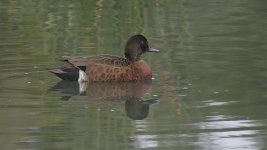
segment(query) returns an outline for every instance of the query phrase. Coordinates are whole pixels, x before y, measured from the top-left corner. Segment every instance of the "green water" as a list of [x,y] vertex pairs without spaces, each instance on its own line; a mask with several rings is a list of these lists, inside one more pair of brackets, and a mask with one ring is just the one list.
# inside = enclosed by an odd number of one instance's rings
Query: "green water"
[[[86,0],[75,1],[69,0],[48,0],[44,1],[28,0],[0,0],[0,141],[1,149],[6,150],[59,150],[63,149],[88,150],[154,149],[159,150],[165,149],[174,150],[180,149],[189,150],[258,150],[267,149],[267,17],[267,2],[262,0],[224,1],[205,0],[201,1],[171,0],[100,1]],[[53,75],[47,72],[46,68],[63,65],[58,59],[64,55],[89,55],[109,53],[110,54],[123,55],[124,44],[129,36],[138,33],[144,34],[148,39],[151,46],[162,51],[158,54],[147,54],[143,57],[151,66],[154,73],[152,83],[106,84],[95,84],[87,85],[87,90],[79,94],[79,85],[75,82],[62,82]]]

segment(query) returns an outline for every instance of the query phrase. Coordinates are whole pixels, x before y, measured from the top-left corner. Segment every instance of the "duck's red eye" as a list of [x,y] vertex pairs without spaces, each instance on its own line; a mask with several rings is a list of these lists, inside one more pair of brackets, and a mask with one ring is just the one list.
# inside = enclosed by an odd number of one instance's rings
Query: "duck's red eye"
[[143,51],[147,51],[148,49],[148,44],[142,41],[141,40],[140,47],[142,50]]

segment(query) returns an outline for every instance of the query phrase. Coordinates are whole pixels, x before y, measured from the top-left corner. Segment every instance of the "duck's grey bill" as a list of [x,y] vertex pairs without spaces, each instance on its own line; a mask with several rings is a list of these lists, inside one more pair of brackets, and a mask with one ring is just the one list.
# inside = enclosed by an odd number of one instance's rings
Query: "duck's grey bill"
[[160,51],[158,50],[153,48],[149,48],[148,51],[149,52],[156,52],[156,53]]

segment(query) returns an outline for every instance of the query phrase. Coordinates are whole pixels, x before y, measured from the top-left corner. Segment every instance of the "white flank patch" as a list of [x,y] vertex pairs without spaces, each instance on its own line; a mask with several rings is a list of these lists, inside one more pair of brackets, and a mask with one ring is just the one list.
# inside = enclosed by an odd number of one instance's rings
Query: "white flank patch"
[[86,91],[88,83],[86,82],[79,82],[79,93],[82,94],[86,93]]
[[80,82],[84,82],[88,81],[88,78],[85,72],[84,71],[79,69],[79,77],[78,81]]

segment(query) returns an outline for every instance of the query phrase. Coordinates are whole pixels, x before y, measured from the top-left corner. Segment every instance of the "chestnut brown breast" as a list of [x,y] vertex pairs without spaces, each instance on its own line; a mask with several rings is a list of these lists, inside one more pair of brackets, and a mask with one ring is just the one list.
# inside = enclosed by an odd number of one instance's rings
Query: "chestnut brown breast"
[[123,82],[140,81],[147,80],[151,79],[152,75],[152,74],[151,70],[149,66],[145,61],[141,60],[136,62],[135,62],[126,66],[111,65],[95,63],[90,63],[92,64],[87,65],[85,72],[87,75],[89,83],[90,82]]

